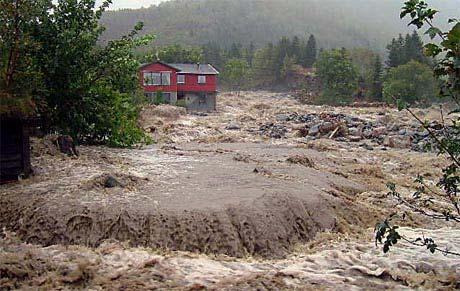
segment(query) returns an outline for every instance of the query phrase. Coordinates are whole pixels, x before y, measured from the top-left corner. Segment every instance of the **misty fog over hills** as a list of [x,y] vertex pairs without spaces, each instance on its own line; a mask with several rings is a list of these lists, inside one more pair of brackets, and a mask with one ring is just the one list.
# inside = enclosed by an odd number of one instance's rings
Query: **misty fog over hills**
[[[407,21],[402,21],[397,17],[403,1],[393,0],[280,0],[177,0],[165,2],[148,8],[105,12],[102,22],[107,28],[103,38],[105,40],[116,38],[128,32],[139,20],[145,23],[144,33],[155,33],[158,37],[155,44],[169,44],[178,42],[183,44],[196,45],[215,42],[223,46],[229,46],[234,42],[246,44],[252,41],[258,46],[277,41],[282,36],[302,36],[313,34],[317,37],[320,46],[325,48],[340,47],[365,47],[382,50],[392,37],[413,29],[407,27]],[[428,2],[442,12],[437,22],[442,23],[449,18],[460,15],[460,0],[434,0]]]

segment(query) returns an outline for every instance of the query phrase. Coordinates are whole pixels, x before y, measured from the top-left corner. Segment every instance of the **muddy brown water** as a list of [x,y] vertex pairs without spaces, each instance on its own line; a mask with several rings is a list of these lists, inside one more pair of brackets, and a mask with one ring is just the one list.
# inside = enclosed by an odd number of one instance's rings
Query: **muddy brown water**
[[[26,242],[43,245],[64,244],[78,244],[94,247],[109,239],[128,241],[130,245],[208,253],[218,253],[239,257],[247,255],[256,255],[266,257],[284,257],[296,243],[308,241],[319,231],[335,229],[337,225],[337,208],[349,208],[344,202],[328,193],[334,189],[348,189],[356,194],[362,191],[362,186],[338,176],[298,164],[293,164],[286,161],[291,155],[305,155],[321,162],[321,153],[291,146],[257,144],[221,144],[205,145],[187,144],[168,147],[151,146],[141,150],[125,150],[96,147],[82,147],[80,159],[72,159],[60,156],[42,157],[34,161],[37,174],[32,180],[1,188],[0,205],[0,226],[14,232]],[[115,176],[127,186],[107,189],[99,182],[101,176],[108,173]]]

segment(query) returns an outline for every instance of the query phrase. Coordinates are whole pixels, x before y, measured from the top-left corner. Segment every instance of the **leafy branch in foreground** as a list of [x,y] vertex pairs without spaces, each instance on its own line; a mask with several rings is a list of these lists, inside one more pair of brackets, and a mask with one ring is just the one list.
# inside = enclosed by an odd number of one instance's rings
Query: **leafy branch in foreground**
[[[428,29],[425,33],[432,39],[439,37],[439,43],[429,43],[424,46],[426,55],[436,60],[434,74],[441,84],[441,96],[449,98],[455,104],[456,108],[447,114],[451,117],[452,125],[446,125],[442,111],[442,134],[437,134],[429,127],[429,122],[421,120],[408,106],[403,100],[394,97],[399,110],[407,110],[421,125],[427,131],[436,145],[439,155],[445,155],[449,163],[446,167],[442,169],[442,174],[436,186],[430,186],[421,175],[415,179],[416,189],[411,198],[405,198],[397,191],[395,183],[388,183],[389,195],[397,199],[400,204],[406,206],[411,211],[432,219],[460,223],[460,208],[459,193],[460,177],[459,173],[460,165],[460,117],[455,114],[460,113],[460,20],[450,18],[449,23],[453,25],[449,31],[444,32],[433,24],[433,20],[438,11],[430,8],[425,1],[415,0],[405,1],[400,17],[410,16],[411,20],[410,25],[414,25],[419,29],[427,25]],[[437,250],[441,253],[460,256],[460,253],[440,249],[432,238],[421,237],[411,240],[402,236],[398,231],[398,227],[390,224],[390,218],[383,222],[376,224],[375,235],[376,242],[382,243],[384,253],[388,252],[399,240],[403,240],[416,246],[425,247],[433,253]]]
[[424,247],[432,253],[439,252],[445,255],[451,255],[460,256],[460,253],[451,251],[447,248],[443,249],[438,246],[433,239],[428,237],[422,236],[412,240],[405,237],[401,235],[398,231],[398,226],[394,226],[390,223],[390,219],[388,219],[383,222],[377,224],[375,228],[375,234],[376,232],[375,241],[377,246],[377,243],[383,244],[383,249],[384,253],[389,252],[391,246],[395,245],[401,240],[418,247]]

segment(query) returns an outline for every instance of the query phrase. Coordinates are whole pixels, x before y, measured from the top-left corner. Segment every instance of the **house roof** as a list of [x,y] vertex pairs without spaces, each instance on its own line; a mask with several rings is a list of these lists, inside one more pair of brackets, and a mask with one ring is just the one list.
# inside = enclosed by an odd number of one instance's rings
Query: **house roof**
[[211,65],[209,64],[168,64],[168,65],[177,69],[180,73],[189,74],[197,74],[212,75],[216,75],[220,73]]
[[[166,63],[159,61],[153,63],[159,63],[166,66],[171,67],[171,68],[177,70],[179,73],[188,74],[213,75],[216,75],[220,73],[211,65],[209,64],[191,64],[181,63],[183,64],[177,63],[173,64],[169,63]],[[143,64],[141,65],[141,69],[146,66],[153,64],[151,63],[146,63],[148,64]]]

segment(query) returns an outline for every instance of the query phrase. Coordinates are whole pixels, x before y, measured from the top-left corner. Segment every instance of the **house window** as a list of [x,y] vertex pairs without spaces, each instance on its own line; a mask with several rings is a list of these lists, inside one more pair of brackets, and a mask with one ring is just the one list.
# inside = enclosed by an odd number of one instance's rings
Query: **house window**
[[171,77],[171,73],[167,72],[162,72],[161,75],[161,83],[162,85],[166,85],[169,86],[171,82],[170,81]]
[[198,76],[198,84],[206,84],[206,76],[202,75]]
[[144,75],[144,85],[150,85],[148,86],[155,85],[170,85],[170,79],[171,73],[169,72],[160,72],[162,73],[156,72],[145,72]]
[[144,85],[148,85],[152,83],[152,74],[149,72],[144,72]]
[[177,75],[177,84],[185,84],[185,75]]

